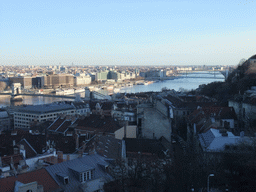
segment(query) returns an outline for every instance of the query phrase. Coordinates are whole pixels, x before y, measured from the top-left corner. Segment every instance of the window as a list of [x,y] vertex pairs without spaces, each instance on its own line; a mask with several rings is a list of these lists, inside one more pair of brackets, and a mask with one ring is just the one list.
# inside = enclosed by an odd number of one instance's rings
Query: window
[[69,181],[68,178],[65,178],[64,180],[64,184],[68,184]]
[[89,180],[93,178],[93,171],[91,170],[86,172],[80,173],[80,181],[82,182],[86,182],[84,181]]
[[95,178],[94,177],[94,172],[95,171],[91,170],[91,179]]
[[90,171],[87,171],[87,175],[86,180],[92,179],[90,177]]

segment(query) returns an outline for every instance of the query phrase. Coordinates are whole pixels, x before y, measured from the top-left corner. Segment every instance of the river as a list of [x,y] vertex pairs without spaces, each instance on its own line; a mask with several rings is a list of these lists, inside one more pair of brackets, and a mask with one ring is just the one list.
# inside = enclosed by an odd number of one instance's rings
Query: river
[[[216,81],[225,81],[224,77],[221,73],[217,72],[213,75],[213,73],[206,72],[202,73],[202,72],[198,73],[194,72],[196,73],[187,74],[175,79],[156,82],[148,85],[136,85],[132,87],[127,87],[121,88],[120,92],[123,93],[128,93],[147,92],[152,91],[157,92],[163,90],[161,89],[165,87],[168,89],[173,89],[177,91],[181,90],[179,89],[190,90],[195,89],[199,87],[199,85],[203,84],[207,84]],[[23,104],[34,105],[51,103],[55,101],[69,100],[73,100],[71,99],[59,98],[50,97],[36,96],[24,96],[22,102],[15,102],[14,105],[19,105]],[[0,107],[10,106],[11,105],[10,100],[10,96],[0,96]],[[80,93],[81,97],[84,97],[84,93]],[[100,91],[103,93],[105,92]]]

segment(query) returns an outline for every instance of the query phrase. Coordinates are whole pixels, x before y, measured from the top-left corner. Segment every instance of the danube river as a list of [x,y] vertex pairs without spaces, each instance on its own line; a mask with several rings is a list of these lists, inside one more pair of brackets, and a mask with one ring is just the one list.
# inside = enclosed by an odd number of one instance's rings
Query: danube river
[[[201,73],[193,73],[185,75],[182,76],[175,79],[156,82],[148,85],[136,85],[132,87],[127,87],[121,88],[120,92],[123,93],[128,93],[147,92],[152,91],[157,92],[163,90],[161,89],[165,87],[168,89],[173,89],[177,91],[181,90],[179,89],[188,90],[196,89],[202,84],[207,84],[216,81],[224,81],[224,77],[221,73],[217,72],[213,73],[205,72],[204,73],[200,72]],[[15,105],[27,104],[32,105],[44,104],[51,103],[55,101],[69,100],[71,99],[54,98],[50,97],[34,96],[24,96],[22,102],[16,102]],[[10,106],[10,96],[0,96],[0,107]],[[84,97],[84,93],[81,93],[81,97]],[[100,91],[103,93],[105,92]]]
[[135,93],[139,92],[160,91],[165,87],[168,89],[175,89],[173,90],[178,91],[181,89],[189,90],[196,89],[202,84],[207,84],[216,81],[221,81],[223,82],[225,80],[223,75],[219,72],[215,72],[215,74],[207,72],[202,73],[202,72],[198,73],[193,73],[185,75],[182,76],[175,79],[171,80],[160,81],[152,84],[146,85],[138,85],[131,87],[126,87],[121,89],[120,92]]

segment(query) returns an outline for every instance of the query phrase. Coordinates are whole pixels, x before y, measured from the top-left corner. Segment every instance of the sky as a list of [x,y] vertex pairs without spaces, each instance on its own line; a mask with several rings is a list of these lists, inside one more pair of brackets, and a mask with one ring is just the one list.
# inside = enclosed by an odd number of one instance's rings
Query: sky
[[256,1],[216,0],[192,0],[188,1],[182,0],[72,0],[0,0],[0,65],[72,65],[118,65],[237,65],[242,58],[247,59],[256,53]]

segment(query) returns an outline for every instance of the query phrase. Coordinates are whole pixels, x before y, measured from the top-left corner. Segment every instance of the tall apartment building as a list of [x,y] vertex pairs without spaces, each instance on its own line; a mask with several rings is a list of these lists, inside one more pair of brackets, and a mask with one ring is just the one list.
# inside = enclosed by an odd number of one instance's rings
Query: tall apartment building
[[23,106],[14,111],[14,128],[30,129],[30,123],[34,121],[40,122],[44,122],[50,120],[52,121],[56,119],[59,115],[63,114],[70,115],[74,115],[76,111],[76,108],[72,105],[60,103],[51,103],[53,104],[37,105],[33,105]]
[[11,83],[20,83],[23,88],[28,89],[32,88],[32,77],[26,77],[23,76],[19,77],[11,77],[9,78]]
[[48,75],[44,77],[44,86],[49,87],[73,87],[74,85],[74,76],[69,74],[54,74],[52,75]]

